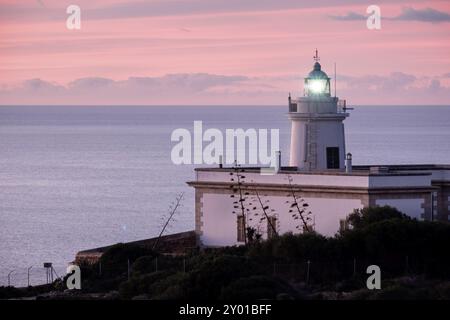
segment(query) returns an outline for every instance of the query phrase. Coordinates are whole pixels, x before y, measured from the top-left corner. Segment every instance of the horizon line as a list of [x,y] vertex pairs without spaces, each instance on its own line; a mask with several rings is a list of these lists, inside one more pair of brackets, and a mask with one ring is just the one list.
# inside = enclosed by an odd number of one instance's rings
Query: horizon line
[[[0,107],[285,107],[285,105],[265,104],[197,104],[0,104]],[[448,104],[380,104],[348,104],[349,106],[354,107],[420,107],[418,106],[427,107],[450,107],[450,103]]]

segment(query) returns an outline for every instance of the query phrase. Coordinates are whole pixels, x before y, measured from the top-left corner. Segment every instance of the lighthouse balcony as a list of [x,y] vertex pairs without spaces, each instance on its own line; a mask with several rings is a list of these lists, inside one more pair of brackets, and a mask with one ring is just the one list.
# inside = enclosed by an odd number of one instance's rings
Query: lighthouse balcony
[[343,100],[339,99],[337,102],[337,112],[340,113],[346,113],[347,108],[346,104],[346,100],[345,99]]
[[339,113],[346,114],[346,104],[345,100],[340,100],[336,97],[302,97],[297,99],[292,99],[289,103],[289,113],[314,114],[335,114]]

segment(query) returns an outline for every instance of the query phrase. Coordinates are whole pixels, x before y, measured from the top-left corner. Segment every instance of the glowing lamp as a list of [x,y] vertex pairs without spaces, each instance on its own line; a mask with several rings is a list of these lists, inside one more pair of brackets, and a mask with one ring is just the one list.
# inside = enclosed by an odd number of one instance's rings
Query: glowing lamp
[[308,75],[305,79],[304,86],[306,96],[315,97],[326,96],[330,97],[330,79],[326,73],[321,70],[321,66],[318,61],[319,59],[317,49],[315,57],[314,55],[315,63],[313,69]]
[[325,79],[313,79],[315,80],[310,80],[308,83],[308,87],[309,91],[313,94],[321,94],[325,93],[327,82]]

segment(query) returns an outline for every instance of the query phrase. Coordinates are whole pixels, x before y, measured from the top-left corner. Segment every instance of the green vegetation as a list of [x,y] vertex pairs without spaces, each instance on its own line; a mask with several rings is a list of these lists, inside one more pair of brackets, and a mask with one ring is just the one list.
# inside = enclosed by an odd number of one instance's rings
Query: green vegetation
[[[394,297],[411,298],[427,295],[431,297],[449,297],[449,285],[444,285],[450,278],[450,256],[447,251],[450,244],[450,224],[444,223],[418,221],[410,218],[393,208],[385,206],[355,210],[348,218],[349,229],[329,238],[310,232],[297,235],[285,234],[266,241],[253,242],[246,246],[209,249],[184,257],[161,256],[150,250],[121,245],[111,248],[101,259],[103,274],[98,275],[98,265],[83,267],[84,290],[96,292],[100,289],[112,289],[111,284],[116,284],[121,298],[130,299],[137,296],[152,299],[218,300],[225,299],[280,299],[325,298],[317,292],[355,292],[353,298],[381,298],[386,299]],[[372,264],[381,266],[384,291],[372,292],[365,289],[366,267]],[[440,291],[432,290],[426,287],[429,281],[443,285]],[[127,260],[132,261],[129,281],[127,271]],[[394,279],[414,279],[407,283]],[[411,282],[415,281],[420,284],[418,289]],[[403,293],[409,290],[409,295]]]
[[[450,223],[419,221],[409,218],[391,207],[375,207],[354,211],[348,218],[349,229],[329,238],[310,232],[296,235],[284,234],[265,241],[257,241],[245,246],[203,250],[183,257],[164,256],[145,248],[122,244],[117,245],[108,250],[97,264],[82,266],[82,293],[118,291],[118,297],[125,299],[141,298],[152,299],[218,300],[273,299],[450,299]],[[375,264],[381,267],[382,290],[369,291],[366,287],[366,267]]]
[[23,288],[18,288],[10,286],[0,286],[0,299],[13,299],[18,298],[31,297],[35,296],[55,290],[63,290],[63,285],[61,281],[56,281],[52,284],[48,284],[36,286],[32,286]]

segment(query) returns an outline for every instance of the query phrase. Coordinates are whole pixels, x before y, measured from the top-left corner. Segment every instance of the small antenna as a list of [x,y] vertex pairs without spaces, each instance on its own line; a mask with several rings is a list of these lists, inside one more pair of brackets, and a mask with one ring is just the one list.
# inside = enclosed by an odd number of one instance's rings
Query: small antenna
[[337,81],[336,66],[336,61],[334,64],[334,97],[338,96],[336,95]]
[[318,55],[318,52],[317,47],[315,51],[315,56],[313,56],[313,58],[317,63],[320,59]]

